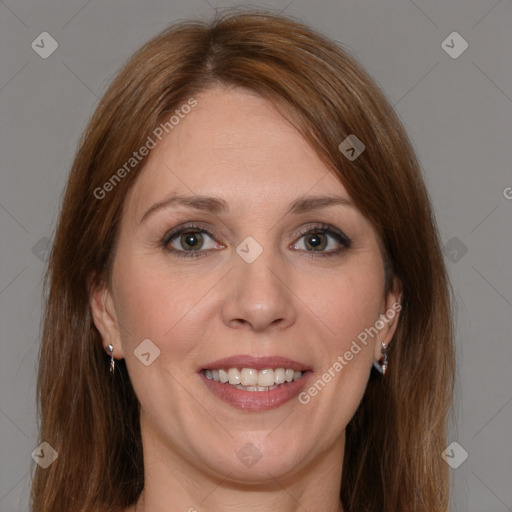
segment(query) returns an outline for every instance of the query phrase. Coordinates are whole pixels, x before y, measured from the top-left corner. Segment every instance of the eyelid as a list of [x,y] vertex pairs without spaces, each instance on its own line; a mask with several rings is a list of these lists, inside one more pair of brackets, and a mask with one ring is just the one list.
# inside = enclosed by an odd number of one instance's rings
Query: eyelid
[[329,224],[321,222],[312,222],[314,223],[309,223],[306,227],[302,228],[298,235],[300,237],[311,232],[315,232],[316,229],[318,232],[331,233],[336,234],[342,241],[343,245],[350,246],[352,242],[350,238],[342,231]]
[[[205,234],[211,238],[222,249],[226,247],[224,244],[217,242],[218,237],[214,231],[201,226],[197,223],[192,222],[177,226],[166,233],[160,241],[160,245],[166,251],[173,254],[178,257],[187,257],[185,256],[200,257],[205,256],[213,249],[203,250],[187,251],[174,248],[169,246],[172,240],[178,236],[188,231],[193,233],[196,232]],[[217,248],[213,250],[217,250],[220,248]]]
[[200,224],[203,224],[199,222],[197,223],[191,222],[189,223],[181,224],[170,230],[166,232],[163,238],[167,242],[171,240],[175,235],[179,234],[184,231],[189,230],[194,230],[198,232],[203,232],[216,239],[219,236],[215,230]]
[[[352,243],[351,239],[342,231],[332,225],[321,222],[311,222],[301,228],[300,232],[294,235],[294,241],[288,247],[295,245],[298,241],[297,238],[300,240],[304,235],[317,232],[329,235],[337,241],[342,247],[341,249],[326,251],[305,251],[307,255],[312,257],[333,256],[342,252],[349,248]],[[214,230],[201,225],[202,222],[190,222],[177,226],[164,234],[160,243],[169,253],[174,253],[178,256],[189,255],[197,256],[212,252],[212,249],[207,250],[187,251],[175,249],[176,248],[169,249],[169,244],[174,237],[188,230],[203,233],[213,238],[220,247],[225,249],[225,245],[217,241],[218,236]]]

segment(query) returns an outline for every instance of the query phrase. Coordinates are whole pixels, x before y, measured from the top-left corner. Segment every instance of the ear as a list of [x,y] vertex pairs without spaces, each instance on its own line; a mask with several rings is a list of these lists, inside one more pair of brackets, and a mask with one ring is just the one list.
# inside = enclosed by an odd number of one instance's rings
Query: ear
[[113,354],[116,359],[120,359],[124,357],[121,340],[118,320],[112,293],[104,281],[97,281],[93,278],[89,279],[89,289],[90,305],[94,323],[102,338],[103,346],[106,352],[109,344],[114,347]]
[[380,318],[376,326],[379,327],[379,332],[375,339],[375,360],[378,361],[382,358],[381,343],[385,343],[388,347],[397,328],[400,313],[402,306],[401,302],[402,298],[402,287],[400,282],[395,277],[391,291],[385,297],[383,303],[383,311],[381,311]]

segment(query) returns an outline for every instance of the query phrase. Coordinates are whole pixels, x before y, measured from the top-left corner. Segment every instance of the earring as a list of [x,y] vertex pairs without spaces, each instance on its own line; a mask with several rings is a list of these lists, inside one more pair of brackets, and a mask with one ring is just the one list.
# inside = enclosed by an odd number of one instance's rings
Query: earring
[[382,374],[384,375],[386,371],[388,364],[388,348],[387,348],[385,343],[382,342],[382,347],[381,351],[383,355],[382,370]]
[[380,362],[374,361],[373,366],[383,375],[384,375],[388,366],[388,348],[387,348],[385,343],[382,342],[381,345],[382,345],[381,352],[383,356],[382,363]]
[[110,372],[113,373],[114,373],[115,364],[113,354],[113,345],[109,344],[107,348],[107,349],[111,356],[110,365]]

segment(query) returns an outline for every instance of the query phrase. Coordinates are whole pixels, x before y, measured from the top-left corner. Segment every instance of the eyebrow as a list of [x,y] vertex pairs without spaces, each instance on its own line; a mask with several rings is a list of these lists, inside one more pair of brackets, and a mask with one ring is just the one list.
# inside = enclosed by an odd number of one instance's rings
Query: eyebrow
[[[223,199],[218,197],[197,195],[192,196],[180,195],[174,195],[158,202],[151,206],[143,215],[139,223],[140,224],[150,216],[159,210],[174,207],[184,207],[208,212],[216,214],[230,211],[228,203]],[[286,214],[299,214],[338,205],[354,208],[354,204],[350,200],[346,198],[335,196],[309,196],[296,199],[290,205]]]

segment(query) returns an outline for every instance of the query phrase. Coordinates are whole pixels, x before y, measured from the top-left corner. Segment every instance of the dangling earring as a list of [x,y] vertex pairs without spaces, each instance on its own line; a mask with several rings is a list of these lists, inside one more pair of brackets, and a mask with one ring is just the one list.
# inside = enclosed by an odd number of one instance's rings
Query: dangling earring
[[113,373],[114,373],[115,364],[113,354],[113,345],[109,344],[107,348],[111,356],[110,365],[110,372]]
[[384,358],[381,358],[382,362],[383,363],[375,361],[374,361],[373,365],[377,371],[378,371],[383,375],[384,375],[388,366],[388,348],[387,348],[385,343],[381,342],[381,347],[382,345],[381,352]]
[[387,348],[385,343],[382,342],[382,347],[381,351],[383,355],[382,370],[382,374],[384,375],[386,371],[388,364],[388,348]]

